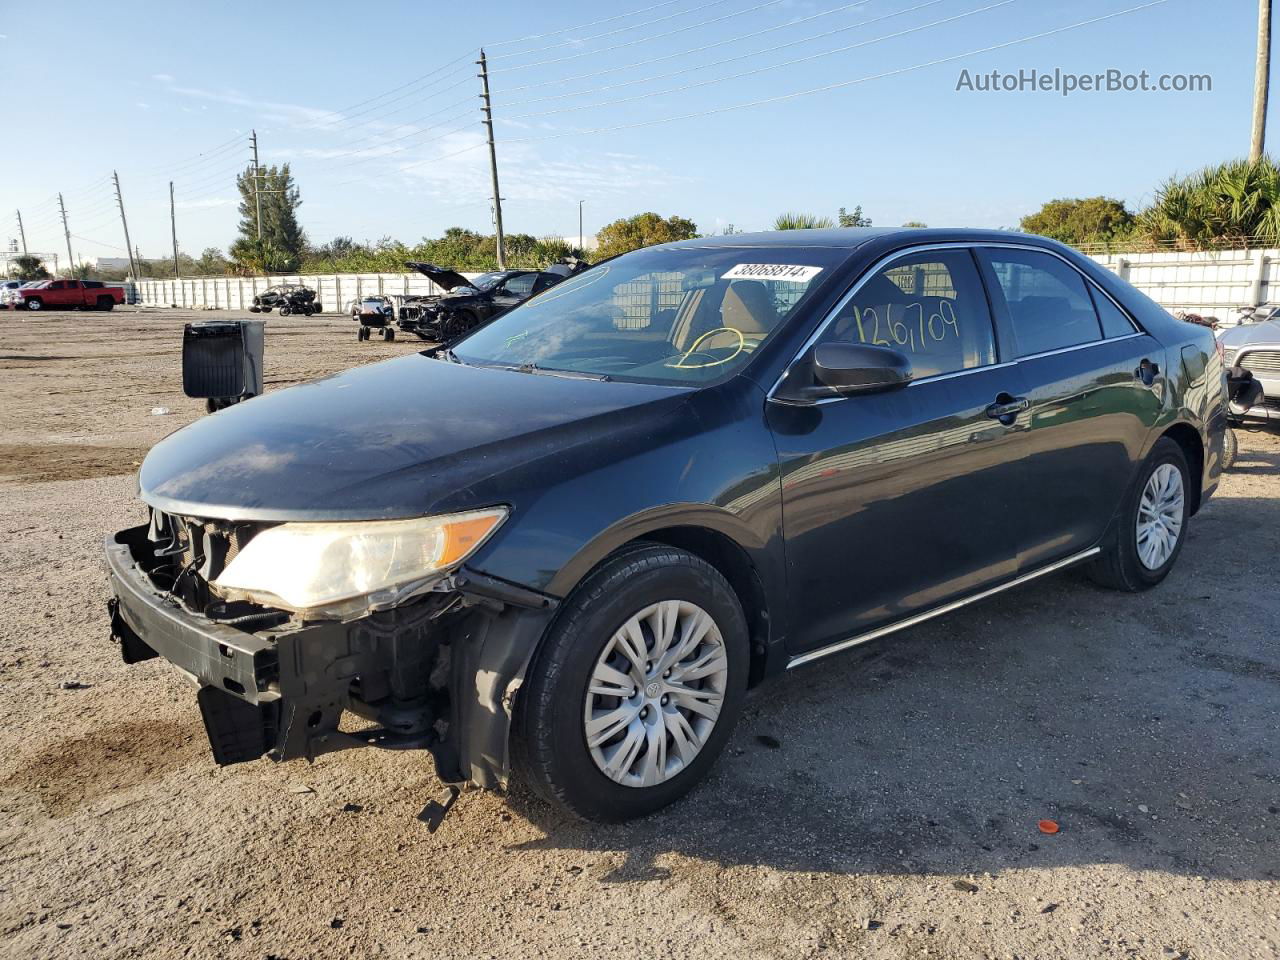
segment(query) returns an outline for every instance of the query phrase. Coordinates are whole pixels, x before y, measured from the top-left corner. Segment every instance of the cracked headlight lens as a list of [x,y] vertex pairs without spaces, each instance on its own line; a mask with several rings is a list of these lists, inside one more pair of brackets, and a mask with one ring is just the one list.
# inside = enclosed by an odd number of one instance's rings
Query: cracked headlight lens
[[289,522],[261,531],[237,554],[210,586],[224,600],[242,599],[292,611],[314,618],[345,618],[397,605],[426,588],[442,573],[456,567],[472,554],[505,519],[508,512],[504,506],[463,513],[406,520],[340,522]]

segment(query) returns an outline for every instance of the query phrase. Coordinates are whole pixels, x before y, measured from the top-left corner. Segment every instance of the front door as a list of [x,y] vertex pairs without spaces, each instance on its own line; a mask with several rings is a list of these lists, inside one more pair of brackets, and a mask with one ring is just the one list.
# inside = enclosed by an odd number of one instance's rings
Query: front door
[[808,406],[769,401],[768,416],[781,462],[783,515],[788,571],[790,652],[794,655],[854,636],[1012,577],[1016,571],[1017,526],[1024,487],[1019,456],[1023,417],[996,404],[1014,405],[1023,392],[1016,365],[1000,362],[988,302],[972,252],[960,247],[905,253],[858,285],[817,340],[848,340],[894,346],[912,359],[913,383],[885,393],[826,398]]

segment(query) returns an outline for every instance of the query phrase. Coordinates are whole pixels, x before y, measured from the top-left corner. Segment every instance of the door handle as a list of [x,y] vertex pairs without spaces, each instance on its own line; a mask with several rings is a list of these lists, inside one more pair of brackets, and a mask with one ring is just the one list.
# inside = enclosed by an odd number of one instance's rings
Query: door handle
[[1145,386],[1152,386],[1156,377],[1160,372],[1159,364],[1144,358],[1134,372],[1135,378],[1141,380]]
[[997,397],[996,401],[987,407],[985,411],[987,417],[998,420],[1005,425],[1012,425],[1016,420],[1017,414],[1030,408],[1030,401],[1025,397],[1013,397],[1006,393],[1002,393]]

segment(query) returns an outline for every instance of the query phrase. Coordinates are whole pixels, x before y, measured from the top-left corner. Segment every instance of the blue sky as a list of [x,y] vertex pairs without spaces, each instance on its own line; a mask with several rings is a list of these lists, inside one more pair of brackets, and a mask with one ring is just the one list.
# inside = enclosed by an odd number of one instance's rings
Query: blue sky
[[[490,55],[506,228],[538,235],[577,233],[577,201],[585,200],[585,230],[645,209],[688,216],[705,232],[764,228],[784,209],[826,213],[860,204],[878,226],[919,219],[933,225],[1010,226],[1051,197],[1108,194],[1140,206],[1163,177],[1247,152],[1257,19],[1255,0],[1175,0],[1079,29],[919,69],[910,68],[1134,7],[1144,0],[701,0],[448,4],[400,3],[175,3],[9,5],[0,21],[1,73],[8,91],[10,144],[0,157],[0,239],[16,235],[13,209],[23,210],[29,248],[65,252],[54,194],[65,193],[76,257],[120,255],[123,242],[108,175],[118,169],[133,239],[145,257],[169,252],[168,180],[177,182],[179,239],[184,253],[229,244],[236,234],[234,172],[249,160],[247,133],[257,128],[263,163],[290,161],[302,193],[301,220],[311,239],[394,237],[412,242],[453,225],[489,229],[488,170],[471,55],[483,44]],[[1210,74],[1212,93],[974,93],[955,90],[959,73],[1030,70]],[[835,84],[835,89],[741,109],[721,109]]]

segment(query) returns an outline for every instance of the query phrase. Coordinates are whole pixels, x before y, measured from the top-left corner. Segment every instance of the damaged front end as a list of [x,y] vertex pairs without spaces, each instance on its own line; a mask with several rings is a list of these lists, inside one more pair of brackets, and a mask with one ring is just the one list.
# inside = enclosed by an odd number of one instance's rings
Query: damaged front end
[[355,746],[429,750],[442,781],[504,787],[508,770],[508,738],[514,693],[555,608],[555,599],[460,566],[414,584],[413,588],[349,614],[293,610],[218,587],[218,578],[252,540],[274,525],[179,517],[152,510],[151,523],[119,532],[105,543],[112,588],[111,631],[127,664],[162,656],[196,681],[197,697],[215,761],[221,765],[250,761],[265,755],[275,760],[306,758]]

